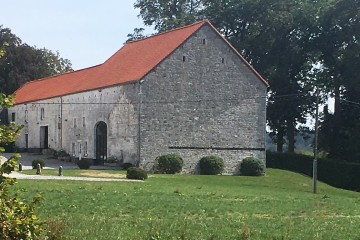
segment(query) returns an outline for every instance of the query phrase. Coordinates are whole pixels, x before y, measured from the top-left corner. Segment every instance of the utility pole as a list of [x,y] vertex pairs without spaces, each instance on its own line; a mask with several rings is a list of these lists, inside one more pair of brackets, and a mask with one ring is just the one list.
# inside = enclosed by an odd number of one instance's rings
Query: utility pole
[[318,124],[319,106],[319,91],[317,87],[316,92],[316,104],[315,123],[315,138],[314,151],[313,170],[313,178],[312,187],[313,193],[317,193],[317,167],[318,149],[318,128],[319,122]]

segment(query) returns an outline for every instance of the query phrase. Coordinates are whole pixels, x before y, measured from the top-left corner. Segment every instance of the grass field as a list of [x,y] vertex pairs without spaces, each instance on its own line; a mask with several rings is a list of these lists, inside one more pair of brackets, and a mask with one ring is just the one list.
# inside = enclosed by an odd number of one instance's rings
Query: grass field
[[97,182],[59,181],[41,181],[19,180],[16,186],[23,197],[30,198],[37,191],[41,192],[43,199],[38,211],[43,220],[52,220],[52,225],[62,230],[66,239],[106,240],[117,239],[360,239],[360,193],[336,189],[322,183],[318,185],[319,194],[311,194],[311,179],[295,173],[272,169],[268,169],[266,176],[262,177],[177,175],[152,175],[144,182]]

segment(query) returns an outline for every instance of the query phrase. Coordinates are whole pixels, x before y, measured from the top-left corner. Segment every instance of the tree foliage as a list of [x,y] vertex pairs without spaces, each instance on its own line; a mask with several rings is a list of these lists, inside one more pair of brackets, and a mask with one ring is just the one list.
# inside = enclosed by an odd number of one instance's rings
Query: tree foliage
[[[7,176],[16,168],[20,154],[15,154],[6,161],[0,165],[0,235],[2,240],[25,239],[31,240],[44,239],[45,236],[42,223],[36,215],[35,210],[40,200],[40,195],[35,196],[32,202],[28,203],[25,202],[15,194],[10,191],[10,187],[16,182],[13,178]],[[8,144],[14,142],[22,129],[22,126],[17,126],[12,122],[9,126],[0,125],[0,144]],[[0,93],[0,109],[11,107],[14,100],[14,96],[7,96],[4,94]],[[3,46],[0,49],[0,59],[4,52]],[[0,147],[0,154],[3,153],[4,149]]]
[[145,38],[147,36],[144,33],[145,28],[135,28],[133,32],[134,33],[130,33],[127,35],[127,39],[128,38],[126,42],[134,41],[137,40]]
[[22,42],[20,38],[13,34],[9,28],[4,28],[0,25],[0,46],[5,46],[3,57],[0,60],[0,92],[7,94],[11,94],[22,85],[28,81],[42,78],[71,71],[72,71],[71,64],[69,60],[61,58],[58,52],[53,52],[44,48],[40,49],[28,45]]
[[[44,236],[43,225],[35,213],[36,206],[38,205],[40,199],[40,195],[35,196],[32,202],[28,203],[25,202],[15,194],[11,193],[9,187],[15,183],[15,179],[7,176],[9,174],[16,168],[20,154],[16,154],[0,165],[0,171],[0,233],[1,239],[7,240],[18,239],[27,239],[31,240],[39,239],[43,239]],[[7,144],[14,142],[21,130],[22,126],[16,126],[14,122],[8,126],[0,125],[0,143]],[[13,96],[8,97],[3,94],[0,94],[0,106],[5,108],[12,106]],[[0,154],[5,150],[0,148]]]
[[137,0],[133,7],[140,9],[140,13],[139,15],[143,20],[144,24],[147,26],[154,26],[155,30],[162,32],[173,28],[191,23],[201,18],[199,14],[202,4],[202,0]]
[[320,50],[320,59],[323,65],[323,73],[326,77],[326,84],[328,88],[328,92],[334,96],[335,100],[335,113],[325,112],[320,131],[320,142],[322,149],[328,151],[331,157],[347,161],[360,162],[360,141],[357,136],[360,132],[360,126],[359,122],[360,116],[360,20],[360,0],[338,0],[334,5],[320,20],[321,25],[318,36],[315,42],[314,47]]

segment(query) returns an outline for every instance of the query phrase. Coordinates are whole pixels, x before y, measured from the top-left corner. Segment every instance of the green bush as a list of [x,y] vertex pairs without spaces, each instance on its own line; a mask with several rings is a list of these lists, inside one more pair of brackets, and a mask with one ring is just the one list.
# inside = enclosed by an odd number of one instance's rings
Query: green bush
[[37,216],[35,210],[40,200],[41,196],[39,195],[35,196],[32,202],[27,203],[21,199],[16,195],[10,196],[7,189],[0,189],[0,207],[1,211],[0,218],[0,235],[2,240],[25,239],[43,239],[44,230],[42,226],[43,224]]
[[199,162],[200,174],[209,175],[214,175],[221,174],[224,169],[224,162],[222,158],[217,156],[207,156],[202,158],[201,158]]
[[[39,218],[37,217],[36,208],[40,200],[40,195],[36,195],[31,202],[26,201],[18,196],[21,190],[13,187],[16,182],[16,179],[6,176],[11,173],[16,166],[18,166],[19,154],[15,154],[9,158],[6,162],[0,164],[0,240],[27,239],[27,240],[40,239],[45,239],[43,225]],[[13,122],[6,126],[0,124],[0,145],[3,144],[14,143],[22,128],[22,126],[18,126]],[[1,93],[0,94],[0,105],[3,109],[11,106],[15,96],[7,96]],[[5,150],[0,146],[0,155]],[[0,59],[2,54],[0,52]]]
[[155,159],[156,163],[155,165],[156,167],[156,172],[158,173],[169,174],[173,174],[181,172],[182,168],[184,164],[183,160],[179,155],[175,154],[167,154],[159,157]]
[[111,156],[107,158],[105,162],[110,163],[116,163],[118,160],[116,156]]
[[32,167],[33,169],[37,169],[37,165],[39,164],[41,165],[41,169],[45,167],[45,161],[42,159],[36,159],[32,161]]
[[148,176],[147,177],[147,173],[142,169],[137,167],[130,167],[127,171],[127,176],[125,176],[129,179],[146,180]]
[[264,175],[265,171],[265,166],[264,162],[259,159],[252,157],[248,157],[244,159],[243,160],[240,165],[240,174],[246,176],[260,176]]
[[71,155],[67,153],[64,149],[59,149],[61,150],[57,151],[56,156],[59,157],[67,157]]
[[134,167],[134,165],[132,163],[126,162],[127,163],[123,163],[121,167],[123,171],[124,170],[128,170],[130,167]]
[[92,163],[93,162],[89,159],[80,159],[82,160],[78,160],[77,163],[77,164],[80,169],[89,169]]

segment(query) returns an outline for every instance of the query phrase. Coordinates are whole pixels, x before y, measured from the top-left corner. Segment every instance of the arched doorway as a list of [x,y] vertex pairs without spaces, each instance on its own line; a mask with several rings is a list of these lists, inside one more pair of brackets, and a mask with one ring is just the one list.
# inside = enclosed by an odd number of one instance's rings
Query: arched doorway
[[96,124],[95,131],[95,144],[96,142],[95,150],[96,152],[95,157],[96,155],[95,165],[103,165],[107,157],[107,127],[106,123],[101,121]]

